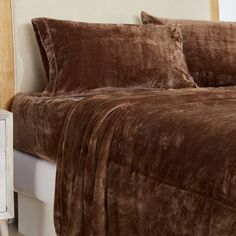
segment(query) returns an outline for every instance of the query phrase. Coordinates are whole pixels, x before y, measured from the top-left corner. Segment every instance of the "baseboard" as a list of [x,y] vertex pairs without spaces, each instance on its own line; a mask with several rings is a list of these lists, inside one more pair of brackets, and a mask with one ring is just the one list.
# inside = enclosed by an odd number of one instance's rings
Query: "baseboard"
[[26,236],[56,236],[53,220],[53,205],[51,204],[45,203],[33,198],[20,193],[18,193],[18,229],[20,233]]

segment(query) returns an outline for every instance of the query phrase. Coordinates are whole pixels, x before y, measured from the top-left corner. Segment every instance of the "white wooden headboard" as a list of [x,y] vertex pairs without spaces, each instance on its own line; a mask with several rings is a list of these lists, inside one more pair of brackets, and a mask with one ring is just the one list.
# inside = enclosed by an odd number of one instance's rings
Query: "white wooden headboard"
[[89,22],[112,23],[140,23],[140,12],[144,10],[153,14],[165,17],[208,20],[211,18],[210,5],[210,0],[125,0],[12,0],[13,16],[13,22],[15,57],[15,71],[16,91],[37,91],[42,89],[45,84],[45,76],[32,28],[31,23],[31,18],[45,16],[60,19],[65,19]]

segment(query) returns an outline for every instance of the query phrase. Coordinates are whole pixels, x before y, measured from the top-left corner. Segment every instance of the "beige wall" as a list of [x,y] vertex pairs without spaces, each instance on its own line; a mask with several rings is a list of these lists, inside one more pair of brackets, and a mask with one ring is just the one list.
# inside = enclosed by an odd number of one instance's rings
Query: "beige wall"
[[13,6],[15,46],[15,57],[16,91],[31,91],[40,90],[45,85],[45,75],[43,71],[38,49],[36,43],[30,23],[31,18],[43,16],[56,18],[67,19],[90,22],[121,23],[140,23],[140,12],[143,10],[156,15],[166,17],[197,19],[210,19],[210,0],[13,0]]

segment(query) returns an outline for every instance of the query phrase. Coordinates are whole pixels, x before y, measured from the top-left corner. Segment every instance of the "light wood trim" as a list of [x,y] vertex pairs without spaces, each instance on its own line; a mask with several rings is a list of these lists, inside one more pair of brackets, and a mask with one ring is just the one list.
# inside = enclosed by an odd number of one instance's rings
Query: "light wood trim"
[[219,0],[210,0],[211,10],[211,19],[214,20],[218,21],[219,19]]
[[8,108],[12,98],[14,94],[14,65],[13,42],[12,21],[11,0],[0,0],[0,108],[4,108],[6,109]]

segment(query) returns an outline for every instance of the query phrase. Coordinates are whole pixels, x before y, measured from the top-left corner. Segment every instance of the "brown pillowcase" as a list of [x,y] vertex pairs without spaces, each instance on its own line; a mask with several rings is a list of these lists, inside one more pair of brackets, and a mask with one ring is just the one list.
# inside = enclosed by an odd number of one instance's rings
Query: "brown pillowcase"
[[236,85],[236,24],[234,23],[219,22],[203,21],[177,20],[155,17],[143,12],[141,14],[142,20],[144,24],[152,24],[163,25],[176,23],[181,24],[183,39],[183,47],[189,69],[191,74],[198,85],[202,87],[206,87],[210,86],[214,87]]
[[97,24],[93,24],[42,18],[32,19],[32,21],[41,50],[42,57],[49,81],[46,91],[50,93],[61,93],[75,91],[81,92],[91,89],[105,87],[135,87],[133,86],[152,88],[173,88],[194,87],[196,86],[188,70],[182,48],[182,37],[180,27],[174,25],[159,27],[155,26],[133,25]]

